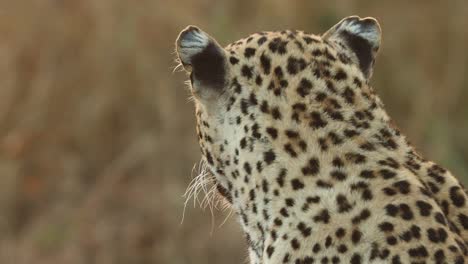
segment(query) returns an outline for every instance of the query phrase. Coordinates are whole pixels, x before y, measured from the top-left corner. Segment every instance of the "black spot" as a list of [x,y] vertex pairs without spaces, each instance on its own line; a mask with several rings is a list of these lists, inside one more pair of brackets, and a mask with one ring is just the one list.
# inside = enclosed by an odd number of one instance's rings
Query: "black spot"
[[311,231],[312,229],[310,227],[306,226],[307,225],[303,222],[300,222],[297,227],[300,231],[304,237],[307,237],[311,235]]
[[437,263],[445,263],[446,257],[444,251],[441,249],[437,250],[434,254],[434,259],[435,259]]
[[379,229],[384,232],[392,232],[394,229],[394,225],[389,222],[384,222],[379,225]]
[[463,227],[464,229],[468,229],[468,216],[464,215],[466,214],[461,213],[458,215],[458,219],[460,223]]
[[260,46],[264,43],[266,42],[267,38],[264,36],[260,37],[257,41],[258,45]]
[[296,131],[290,130],[286,130],[285,133],[288,138],[297,138],[299,137],[299,133]]
[[340,168],[344,166],[344,164],[342,160],[338,157],[335,157],[332,162],[332,164],[335,168],[336,167]]
[[326,151],[328,149],[328,145],[326,139],[322,138],[319,138],[318,141],[318,143],[322,151]]
[[339,69],[336,73],[334,77],[334,79],[338,81],[345,80],[346,80],[347,76],[346,72],[342,69]]
[[466,203],[463,191],[461,189],[459,186],[454,186],[450,188],[450,198],[455,206],[458,207],[463,207],[465,204]]
[[327,236],[325,242],[325,247],[328,248],[331,246],[332,242],[332,238],[329,236]]
[[397,194],[397,190],[396,192],[393,188],[386,187],[381,190],[388,196],[392,196]]
[[328,108],[326,109],[325,110],[325,111],[333,120],[342,121],[344,120],[343,116],[340,112],[332,110],[333,109]]
[[441,167],[437,165],[434,165],[427,169],[427,171],[429,176],[438,182],[438,183],[443,184],[445,183],[445,179],[443,175],[446,171],[446,170]]
[[359,135],[359,132],[355,131],[357,130],[345,129],[344,131],[344,135],[349,138],[351,138]]
[[441,212],[436,212],[434,215],[434,219],[440,224],[446,226],[447,224],[447,222],[444,216]]
[[268,257],[268,258],[272,258],[271,257],[274,252],[275,248],[273,246],[269,245],[266,250]]
[[246,147],[247,143],[246,138],[245,137],[240,140],[240,145],[241,149],[244,149]]
[[346,235],[346,231],[345,229],[340,227],[340,228],[337,229],[335,233],[336,237],[338,238],[342,238]]
[[307,96],[312,88],[312,84],[308,79],[302,78],[296,90],[298,94],[302,97],[303,97]]
[[396,206],[392,204],[388,204],[385,208],[387,215],[394,217],[398,214],[399,210],[400,209]]
[[379,172],[385,180],[386,179],[390,179],[396,176],[396,173],[392,171],[385,169],[380,170]]
[[338,207],[338,212],[341,213],[347,212],[351,210],[353,207],[348,200],[343,194],[338,194],[336,198],[336,200]]
[[398,242],[397,238],[393,236],[390,236],[386,238],[387,244],[392,245],[396,245]]
[[317,215],[313,217],[314,222],[322,222],[326,224],[329,223],[330,217],[328,210],[324,209],[322,209]]
[[294,158],[297,157],[297,153],[294,149],[290,143],[288,143],[284,145],[284,151],[290,155],[290,156]]
[[323,181],[324,180],[318,180],[316,183],[317,187],[324,188],[331,188],[333,187],[332,183]]
[[365,170],[361,171],[361,172],[359,176],[366,179],[372,179],[376,177],[373,171],[369,170]]
[[317,129],[325,127],[327,124],[328,123],[324,120],[322,118],[319,112],[315,111],[313,111],[310,115],[311,121],[309,122],[309,126],[315,129]]
[[274,119],[276,120],[280,120],[281,118],[282,117],[280,112],[279,111],[278,107],[275,107],[271,109],[271,113]]
[[369,210],[367,209],[363,209],[360,214],[356,216],[352,219],[352,223],[354,224],[358,224],[365,220],[369,218],[371,214]]
[[298,250],[300,248],[300,244],[298,240],[294,238],[295,239],[291,240],[291,245],[294,250]]
[[317,158],[311,158],[306,165],[306,166],[301,169],[302,172],[304,176],[313,176],[317,174],[319,172],[320,166],[319,162]]
[[210,153],[211,152],[206,152],[205,156],[208,163],[212,165],[214,165],[213,159]]
[[264,113],[269,113],[270,109],[269,111],[269,106],[267,101],[265,100],[263,100],[260,106],[260,110]]
[[424,201],[419,200],[419,201],[416,202],[417,207],[419,208],[420,214],[422,216],[429,216],[431,212],[432,208],[432,205]]
[[304,47],[303,47],[302,43],[296,40],[294,42],[299,49],[303,52],[304,51]]
[[306,152],[307,148],[307,144],[304,140],[300,140],[298,144],[302,151]]
[[244,56],[247,58],[249,58],[253,56],[255,54],[256,50],[257,49],[253,48],[247,47],[249,48],[246,48],[244,52]]
[[255,83],[259,86],[261,86],[263,81],[263,80],[260,75],[258,75],[255,80]]
[[216,187],[219,194],[223,197],[231,204],[233,203],[232,197],[229,191],[225,188],[219,184],[216,184]]
[[304,188],[304,184],[301,180],[297,179],[293,179],[292,181],[291,179],[291,185],[293,189],[293,190],[297,190],[302,189]]
[[312,246],[312,250],[315,254],[316,253],[320,252],[321,248],[321,245],[319,243],[315,243],[313,247]]
[[274,71],[275,75],[279,78],[277,79],[283,79],[284,75],[284,74],[281,67],[280,66],[276,66],[278,67],[275,67]]
[[405,220],[412,220],[413,218],[413,214],[410,208],[407,204],[402,203],[401,205],[400,203],[400,208],[399,208],[401,213],[401,217]]
[[238,94],[240,94],[242,90],[242,87],[238,82],[236,78],[233,81],[232,87],[233,86],[234,88],[234,92]]
[[[264,193],[268,193],[269,187],[267,180],[263,179],[265,180],[262,180],[262,189]],[[257,164],[259,164],[258,162]]]
[[294,200],[295,199],[290,198],[286,198],[288,199],[285,199],[285,202],[288,207],[293,207],[295,203]]
[[399,190],[401,194],[408,194],[410,191],[410,187],[409,183],[405,180],[401,180],[403,181],[400,181],[393,183],[393,186]]
[[264,160],[268,165],[272,163],[276,158],[276,154],[272,151],[274,150],[270,150],[266,152],[264,152]]
[[412,257],[427,257],[429,255],[428,252],[424,246],[422,246],[415,248],[411,248],[408,250],[408,254]]
[[400,261],[400,256],[398,255],[394,255],[396,256],[393,256],[392,260],[392,264],[402,264],[401,259]]
[[252,70],[252,68],[246,65],[243,65],[241,70],[242,76],[246,77],[247,79],[251,79],[253,75]]
[[350,153],[346,153],[345,156],[347,160],[356,164],[360,164],[365,162],[366,161],[366,157],[363,155],[358,153],[348,152]]
[[253,124],[251,128],[252,130],[252,136],[257,139],[260,139],[262,135],[258,132],[259,128],[259,127],[258,123],[254,123],[254,126]]
[[249,195],[250,201],[254,201],[256,197],[256,194],[254,189],[252,189],[249,191]]
[[251,92],[253,93],[250,93],[249,99],[249,103],[252,105],[257,105],[258,103],[255,93]]
[[271,70],[271,59],[263,53],[260,58],[261,66],[263,69],[263,70],[266,75],[269,75]]
[[231,56],[229,59],[230,63],[233,65],[237,64],[239,61],[237,58]]
[[361,258],[362,257],[358,254],[356,253],[355,252],[351,258],[350,263],[353,264],[360,264],[362,263]]
[[442,228],[435,229],[433,228],[429,228],[427,231],[427,235],[429,240],[435,243],[444,243],[446,240],[448,236],[447,232]]
[[343,141],[336,133],[332,132],[331,131],[328,135],[328,136],[331,140],[333,144],[338,145],[343,143]]
[[282,39],[278,37],[276,38],[275,38],[271,41],[270,42],[268,46],[270,50],[274,53],[284,54],[288,51],[285,50],[288,43],[287,41],[280,40]]
[[412,239],[412,235],[411,231],[408,231],[404,232],[401,234],[399,236],[400,239],[407,242],[411,240]]
[[346,179],[346,174],[340,171],[335,170],[331,172],[331,176],[335,179],[339,181],[342,181]]
[[301,111],[302,112],[306,110],[306,105],[303,103],[296,103],[292,106],[293,110]]
[[287,70],[289,74],[294,75],[301,71],[305,69],[306,65],[306,63],[304,59],[302,58],[298,59],[291,56],[291,57],[288,58],[287,66]]
[[351,235],[351,238],[353,243],[356,244],[360,242],[362,236],[362,232],[361,232],[357,229],[353,230],[353,231]]
[[320,102],[324,101],[327,97],[326,93],[320,92],[318,92],[315,98],[318,102]]
[[281,208],[280,210],[280,214],[285,217],[289,217],[289,214],[286,208]]
[[350,104],[353,104],[354,102],[354,97],[355,95],[353,91],[348,87],[346,87],[342,95],[345,99],[346,102]]
[[277,178],[277,182],[280,186],[281,187],[285,186],[284,185],[284,178],[285,178],[287,174],[287,170],[283,168],[284,169],[281,169],[279,173]]
[[276,139],[278,135],[278,133],[277,129],[272,127],[268,127],[266,130],[267,133],[274,139]]
[[307,203],[319,203],[320,201],[320,197],[318,196],[314,196],[310,197],[307,197],[306,199]]
[[244,165],[244,169],[246,173],[250,175],[252,171],[252,169],[249,163],[247,162],[245,162]]
[[343,253],[347,252],[348,249],[346,245],[344,244],[340,244],[342,245],[339,245],[337,249],[339,253]]

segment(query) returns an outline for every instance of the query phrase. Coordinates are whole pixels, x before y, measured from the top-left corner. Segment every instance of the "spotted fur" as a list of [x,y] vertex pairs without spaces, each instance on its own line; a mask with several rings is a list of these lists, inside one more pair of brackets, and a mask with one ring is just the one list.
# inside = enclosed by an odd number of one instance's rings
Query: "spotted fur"
[[395,126],[369,83],[376,54],[380,45],[380,27],[376,20],[370,18],[348,17],[321,36],[308,34],[301,31],[260,32],[222,48],[206,33],[193,26],[183,30],[176,43],[180,61],[191,74],[192,92],[195,98],[198,137],[202,153],[216,182],[219,192],[227,199],[238,216],[247,240],[251,263],[352,263],[464,263],[468,255],[468,212],[466,191],[455,177],[446,169],[421,157]]

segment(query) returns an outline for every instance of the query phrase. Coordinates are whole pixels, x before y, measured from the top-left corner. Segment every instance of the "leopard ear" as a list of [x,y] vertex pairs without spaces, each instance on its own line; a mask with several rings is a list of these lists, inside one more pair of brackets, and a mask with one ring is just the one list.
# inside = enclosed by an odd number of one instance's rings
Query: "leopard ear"
[[321,36],[327,40],[337,42],[342,46],[344,45],[345,49],[352,52],[354,59],[367,79],[371,77],[376,55],[379,49],[381,41],[381,29],[377,20],[369,17],[363,18],[356,16],[350,16],[342,20]]
[[201,90],[209,90],[210,95],[212,91],[221,89],[225,86],[227,68],[225,51],[214,39],[197,27],[193,26],[189,26],[182,31],[181,31],[176,41],[176,52],[185,70],[191,74],[192,87],[197,94]]

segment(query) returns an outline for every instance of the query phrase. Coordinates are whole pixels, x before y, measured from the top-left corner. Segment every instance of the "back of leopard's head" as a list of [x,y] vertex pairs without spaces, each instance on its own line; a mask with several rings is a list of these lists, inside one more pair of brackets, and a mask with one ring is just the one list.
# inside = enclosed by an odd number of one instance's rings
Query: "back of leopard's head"
[[[191,91],[195,99],[198,137],[203,156],[215,178],[221,194],[228,199],[239,216],[254,251],[263,245],[254,244],[262,240],[264,223],[275,221],[275,213],[290,214],[284,204],[295,203],[287,197],[306,196],[302,191],[310,186],[326,187],[343,180],[347,175],[338,168],[361,163],[367,158],[355,150],[381,147],[393,151],[397,142],[392,141],[388,135],[395,131],[388,131],[388,118],[382,107],[379,99],[368,85],[381,38],[381,28],[374,18],[361,18],[354,16],[344,19],[321,36],[308,34],[298,31],[264,32],[255,34],[222,48],[211,36],[194,26],[190,26],[181,32],[176,43],[177,53],[184,68],[190,73]],[[330,181],[317,180],[313,177],[319,173],[332,174]]]

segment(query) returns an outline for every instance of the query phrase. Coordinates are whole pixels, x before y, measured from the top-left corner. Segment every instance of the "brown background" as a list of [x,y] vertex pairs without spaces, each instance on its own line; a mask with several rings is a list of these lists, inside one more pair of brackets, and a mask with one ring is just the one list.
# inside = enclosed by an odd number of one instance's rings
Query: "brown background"
[[323,1],[241,0],[237,1],[89,0],[0,0],[0,263],[72,264],[77,263],[244,263],[246,256],[242,234],[233,216],[222,228],[218,227],[228,212],[216,212],[214,224],[209,211],[188,208],[182,225],[183,193],[190,180],[192,167],[200,158],[195,132],[193,108],[183,83],[186,78],[183,73],[172,73],[174,66],[174,41],[179,31],[189,24],[196,24],[225,44],[254,32],[264,30],[299,29],[319,34],[347,15],[373,16],[378,18],[383,29],[383,45],[377,62],[373,83],[391,115],[410,139],[426,156],[449,168],[466,183],[468,176],[468,1]]

